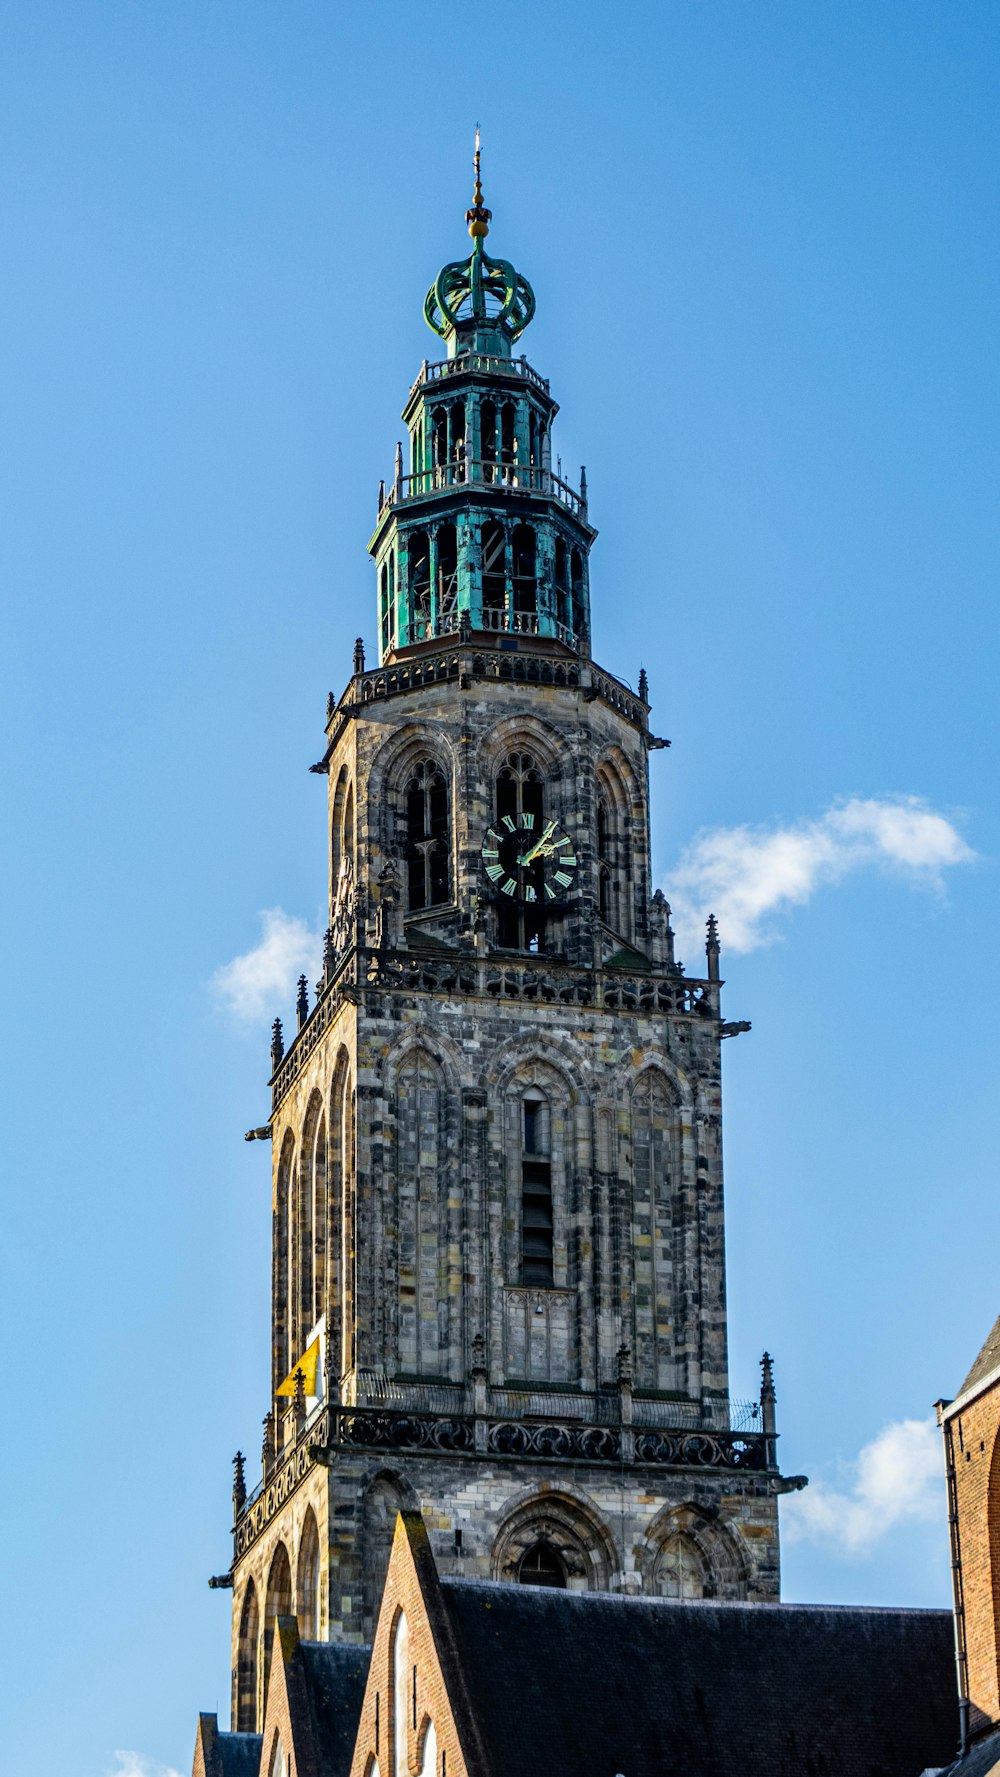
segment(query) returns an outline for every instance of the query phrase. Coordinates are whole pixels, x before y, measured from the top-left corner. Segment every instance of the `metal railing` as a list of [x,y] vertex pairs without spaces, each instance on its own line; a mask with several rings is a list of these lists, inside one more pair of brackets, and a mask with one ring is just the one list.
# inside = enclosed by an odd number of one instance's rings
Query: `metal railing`
[[489,487],[501,493],[539,493],[554,498],[575,516],[585,522],[587,514],[586,497],[547,467],[484,459],[462,458],[398,477],[387,487],[380,483],[379,516],[389,507],[443,491],[472,485]]
[[410,400],[422,387],[447,381],[463,375],[472,374],[514,377],[547,394],[550,386],[549,381],[533,369],[524,356],[516,359],[468,351],[446,360],[433,362],[425,361],[410,390]]

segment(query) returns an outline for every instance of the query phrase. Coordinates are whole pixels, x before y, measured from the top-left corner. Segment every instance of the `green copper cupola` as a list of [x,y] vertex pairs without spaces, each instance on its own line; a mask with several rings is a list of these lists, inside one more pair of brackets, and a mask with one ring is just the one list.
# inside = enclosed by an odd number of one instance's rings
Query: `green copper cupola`
[[574,489],[552,463],[551,430],[557,407],[546,380],[512,349],[536,312],[532,287],[509,261],[487,255],[484,245],[492,216],[483,202],[477,130],[473,203],[465,216],[474,247],[469,258],[442,267],[423,305],[426,322],[445,343],[447,358],[424,363],[402,413],[409,434],[409,468],[405,472],[403,446],[398,444],[392,484],[380,484],[378,519],[369,547],[377,566],[381,659],[460,630],[507,638],[501,645],[531,647],[530,638],[546,639],[576,653],[590,653],[588,554],[597,532],[589,525],[585,471]]

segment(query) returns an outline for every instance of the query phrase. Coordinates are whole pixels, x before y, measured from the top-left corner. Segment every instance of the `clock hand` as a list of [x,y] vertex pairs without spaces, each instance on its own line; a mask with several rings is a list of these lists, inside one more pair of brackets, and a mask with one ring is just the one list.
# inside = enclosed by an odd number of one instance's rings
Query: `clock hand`
[[546,842],[555,829],[556,822],[552,819],[534,846],[526,853],[520,856],[519,862],[522,867],[528,864],[541,854],[544,847],[549,851],[553,848],[546,848]]

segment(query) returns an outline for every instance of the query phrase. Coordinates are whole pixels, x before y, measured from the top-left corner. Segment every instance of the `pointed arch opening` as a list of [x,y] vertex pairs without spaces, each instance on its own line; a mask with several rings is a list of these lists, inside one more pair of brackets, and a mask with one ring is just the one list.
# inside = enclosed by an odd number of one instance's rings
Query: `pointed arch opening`
[[297,1566],[297,1613],[300,1636],[304,1641],[318,1641],[321,1633],[321,1562],[319,1534],[315,1515],[311,1506],[306,1513],[300,1538]]
[[[497,773],[495,785],[495,808],[497,822],[512,821],[520,825],[529,824],[525,817],[540,827],[544,811],[544,781],[533,754],[523,751],[511,751]],[[543,865],[539,862],[527,871],[526,886],[532,893],[523,901],[500,897],[497,912],[498,940],[500,947],[538,952],[544,948],[546,922]]]
[[291,1366],[291,1309],[294,1298],[292,1286],[292,1271],[295,1142],[291,1130],[286,1130],[278,1162],[272,1223],[272,1335],[273,1365],[272,1390],[276,1391]]
[[434,759],[424,759],[415,766],[406,784],[404,792],[406,833],[407,907],[412,913],[447,904],[450,898],[450,832],[448,783],[441,767]]
[[241,1608],[237,1650],[236,1696],[234,1714],[236,1732],[256,1732],[258,1720],[258,1669],[260,1626],[259,1607],[255,1585],[252,1579],[248,1583]]
[[330,1100],[328,1260],[326,1305],[327,1335],[335,1371],[343,1378],[354,1366],[353,1314],[356,1258],[353,1239],[354,1200],[354,1097],[350,1063],[346,1049],[341,1048],[336,1062]]
[[657,1596],[685,1600],[700,1599],[710,1595],[704,1561],[696,1544],[691,1538],[679,1533],[674,1533],[662,1542],[653,1570],[652,1589]]
[[291,1615],[292,1604],[291,1566],[285,1542],[278,1542],[272,1557],[268,1575],[265,1600],[264,1635],[264,1698],[266,1702],[273,1649],[275,1624],[278,1617]]

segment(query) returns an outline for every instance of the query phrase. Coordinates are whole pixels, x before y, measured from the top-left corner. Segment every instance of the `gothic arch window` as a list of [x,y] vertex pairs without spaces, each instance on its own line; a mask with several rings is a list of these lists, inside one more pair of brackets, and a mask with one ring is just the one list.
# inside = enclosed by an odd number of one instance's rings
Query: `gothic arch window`
[[353,1316],[356,1256],[353,1243],[354,1153],[354,1103],[350,1065],[346,1050],[341,1049],[336,1064],[330,1104],[328,1266],[328,1281],[326,1303],[328,1341],[332,1343],[332,1362],[341,1375],[352,1369],[354,1362]]
[[313,1242],[314,1257],[313,1268],[313,1297],[309,1319],[310,1326],[317,1324],[324,1312],[326,1299],[328,1205],[327,1200],[327,1139],[325,1115],[321,1111],[316,1124],[315,1138],[312,1146]]
[[495,519],[484,524],[482,531],[482,603],[485,628],[501,628],[506,605],[506,538],[502,524]]
[[[542,775],[532,755],[524,751],[511,751],[497,774],[495,789],[495,809],[498,822],[510,821],[519,822],[527,815],[537,824],[541,822],[544,809],[544,789]],[[498,942],[501,948],[537,951],[543,950],[545,934],[545,911],[539,890],[540,877],[535,901],[522,903],[500,897],[497,913],[498,923]]]
[[297,1180],[294,1238],[296,1253],[295,1275],[297,1284],[292,1331],[292,1348],[288,1367],[302,1355],[305,1343],[316,1317],[314,1313],[316,1274],[315,1266],[317,1233],[316,1190],[317,1128],[322,1119],[322,1101],[316,1092],[310,1100],[304,1124]]
[[268,1777],[289,1777],[289,1765],[283,1742],[280,1735],[276,1735],[268,1768]]
[[290,1318],[293,1299],[291,1258],[293,1242],[291,1222],[294,1202],[294,1138],[291,1131],[286,1131],[278,1163],[272,1236],[272,1306],[274,1365],[273,1388],[277,1387],[288,1373],[292,1359],[290,1348]]
[[408,640],[412,643],[423,639],[430,634],[430,541],[427,531],[420,530],[410,533],[408,541],[410,628]]
[[657,1596],[686,1600],[699,1599],[711,1595],[705,1565],[697,1545],[691,1538],[678,1533],[670,1536],[662,1543],[653,1570],[653,1589]]
[[562,1571],[562,1583],[569,1590],[608,1591],[620,1562],[612,1536],[591,1506],[569,1493],[552,1492],[528,1498],[513,1508],[500,1523],[493,1549],[492,1576],[502,1581],[547,1584],[559,1583],[544,1577],[547,1563],[557,1563]]
[[554,1284],[554,1227],[552,1185],[550,1115],[549,1106],[544,1094],[536,1089],[528,1089],[521,1102],[521,1282],[524,1286],[551,1288]]
[[437,555],[437,577],[438,633],[457,629],[458,550],[456,526],[448,521],[440,525],[436,532]]
[[639,1554],[645,1590],[656,1595],[681,1599],[716,1598],[738,1601],[745,1600],[751,1568],[745,1543],[737,1532],[690,1503],[665,1509],[646,1531]]
[[448,1375],[450,1286],[449,1247],[447,1220],[448,1180],[445,1085],[439,1064],[425,1050],[417,1049],[408,1054],[399,1070],[396,1087],[396,1185],[398,1358],[402,1371],[424,1376]]
[[300,1637],[308,1642],[320,1640],[320,1605],[321,1577],[319,1536],[315,1515],[311,1507],[306,1512],[301,1535],[297,1565],[297,1612]]
[[449,848],[450,833],[448,789],[444,773],[435,760],[425,759],[415,767],[405,787],[407,902],[409,911],[419,911],[448,903],[450,896]]
[[631,1098],[632,1167],[632,1215],[631,1238],[635,1326],[635,1375],[639,1386],[670,1390],[678,1386],[676,1351],[680,1345],[673,1271],[674,1209],[672,1197],[672,1144],[676,1113],[670,1089],[662,1076],[651,1069],[639,1079]]
[[533,527],[520,523],[514,529],[512,537],[513,587],[514,612],[523,619],[534,617],[537,612],[536,536]]
[[517,1578],[519,1583],[554,1589],[565,1589],[567,1583],[565,1566],[557,1551],[543,1538],[531,1545],[522,1556],[518,1565]]
[[266,1699],[273,1648],[275,1624],[278,1617],[291,1615],[291,1570],[287,1550],[283,1542],[279,1542],[273,1554],[269,1570],[266,1591],[264,1630],[264,1695]]
[[254,1733],[257,1726],[258,1691],[258,1660],[260,1623],[256,1589],[252,1578],[248,1583],[242,1605],[238,1638],[235,1713],[236,1731]]

